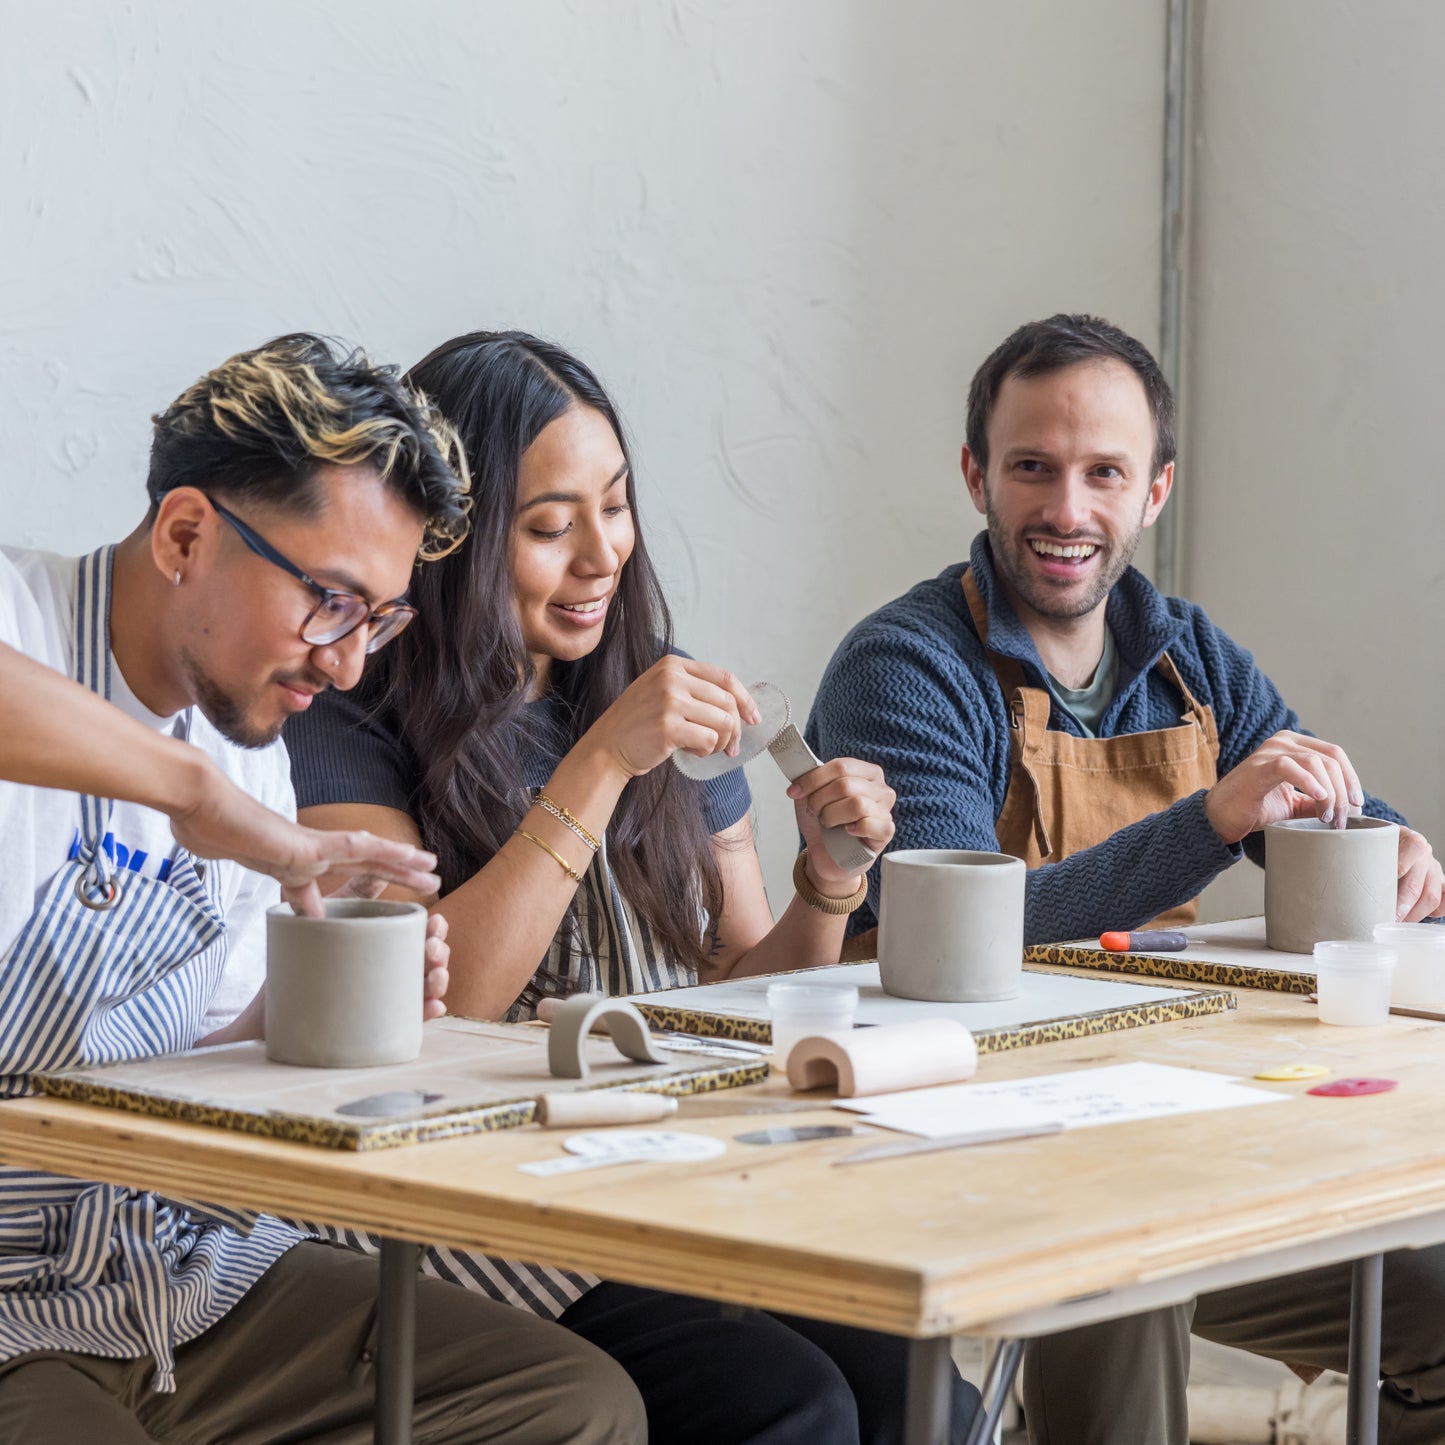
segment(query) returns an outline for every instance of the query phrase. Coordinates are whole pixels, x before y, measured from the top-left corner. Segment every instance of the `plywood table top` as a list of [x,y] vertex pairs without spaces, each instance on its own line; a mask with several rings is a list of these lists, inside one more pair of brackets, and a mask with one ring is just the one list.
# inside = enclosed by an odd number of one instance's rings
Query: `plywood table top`
[[[1144,1121],[838,1169],[830,1163],[865,1142],[854,1138],[768,1147],[735,1143],[731,1136],[760,1125],[852,1122],[827,1108],[783,1117],[683,1117],[674,1126],[728,1140],[723,1156],[701,1164],[634,1164],[555,1178],[532,1178],[515,1166],[560,1153],[560,1135],[530,1127],[370,1154],[339,1153],[42,1097],[0,1103],[0,1160],[165,1193],[585,1269],[606,1277],[919,1336],[964,1332],[1079,1295],[1174,1276],[1387,1222],[1445,1212],[1445,1025],[1396,1017],[1378,1028],[1341,1029],[1316,1023],[1314,1005],[1298,997],[1243,991],[1235,1012],[986,1057],[979,1078],[993,1080],[1138,1059],[1243,1076],[1283,1062],[1317,1062],[1342,1075],[1383,1075],[1399,1081],[1396,1092],[1350,1099],[1309,1097],[1306,1084],[1259,1084],[1292,1096],[1288,1104]],[[785,1091],[773,1082],[734,1092],[738,1101]]]

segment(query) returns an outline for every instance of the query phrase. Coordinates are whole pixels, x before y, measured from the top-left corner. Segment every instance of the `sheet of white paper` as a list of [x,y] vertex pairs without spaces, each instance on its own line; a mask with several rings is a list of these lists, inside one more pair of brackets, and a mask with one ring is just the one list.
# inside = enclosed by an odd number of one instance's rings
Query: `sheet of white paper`
[[864,1114],[873,1125],[930,1138],[982,1128],[1057,1122],[1071,1129],[1171,1115],[1283,1101],[1288,1095],[1245,1086],[1228,1076],[1148,1063],[1132,1063],[985,1084],[971,1083],[839,1101],[836,1106]]

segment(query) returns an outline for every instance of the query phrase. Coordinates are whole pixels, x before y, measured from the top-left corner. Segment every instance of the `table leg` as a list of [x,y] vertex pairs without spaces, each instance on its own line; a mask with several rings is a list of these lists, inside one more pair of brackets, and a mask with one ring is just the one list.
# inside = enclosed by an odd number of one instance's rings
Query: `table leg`
[[1353,1262],[1352,1271],[1351,1310],[1348,1364],[1347,1445],[1378,1445],[1379,1395],[1383,1295],[1383,1255],[1377,1254]]
[[380,1243],[380,1277],[374,1441],[379,1445],[411,1445],[414,1398],[415,1329],[416,1284],[420,1246],[410,1242],[383,1238]]
[[970,1429],[967,1445],[991,1445],[1001,1419],[1003,1410],[1011,1392],[1023,1356],[1024,1344],[1023,1340],[1003,1340],[998,1344],[986,1378],[982,1395],[982,1409]]
[[953,1374],[949,1337],[931,1338],[910,1341],[905,1412],[904,1445],[947,1445],[949,1435]]

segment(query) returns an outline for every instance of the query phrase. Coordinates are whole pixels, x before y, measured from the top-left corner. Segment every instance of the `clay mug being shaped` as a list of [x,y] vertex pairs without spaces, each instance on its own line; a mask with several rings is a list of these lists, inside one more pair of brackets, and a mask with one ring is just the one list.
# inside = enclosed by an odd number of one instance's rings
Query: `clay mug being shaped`
[[996,1001],[1016,997],[1021,991],[1026,867],[1021,860],[1005,854],[969,850],[921,849],[886,853],[882,860],[878,953],[882,987],[888,994],[918,1000],[960,1002]]
[[411,1061],[421,1052],[427,909],[415,902],[325,899],[325,918],[299,916],[287,905],[276,905],[267,911],[266,1051],[268,1059],[285,1064],[342,1068],[364,1067]]
[[1265,827],[1265,914],[1267,947],[1281,951],[1310,954],[1318,941],[1370,941],[1375,925],[1396,921],[1399,826],[1385,820],[1362,816],[1349,818],[1343,831],[1318,819],[1293,819]]

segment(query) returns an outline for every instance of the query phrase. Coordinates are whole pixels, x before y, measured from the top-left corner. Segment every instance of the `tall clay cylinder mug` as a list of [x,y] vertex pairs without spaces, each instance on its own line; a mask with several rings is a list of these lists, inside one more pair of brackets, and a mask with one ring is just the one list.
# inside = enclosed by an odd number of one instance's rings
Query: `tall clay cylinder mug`
[[1021,989],[1026,866],[1019,858],[976,850],[902,850],[883,856],[878,951],[882,986],[888,994],[918,1000],[958,1002],[996,1001],[1016,997]]
[[420,904],[379,900],[327,900],[325,918],[300,917],[284,904],[267,910],[266,1052],[269,1059],[286,1064],[346,1068],[407,1062],[421,1053],[427,912]]
[[1368,817],[1352,817],[1343,831],[1316,819],[1297,819],[1266,826],[1265,912],[1267,945],[1272,949],[1296,953],[1310,953],[1317,942],[1332,940],[1370,941],[1375,925],[1395,922],[1399,828],[1395,823]]

